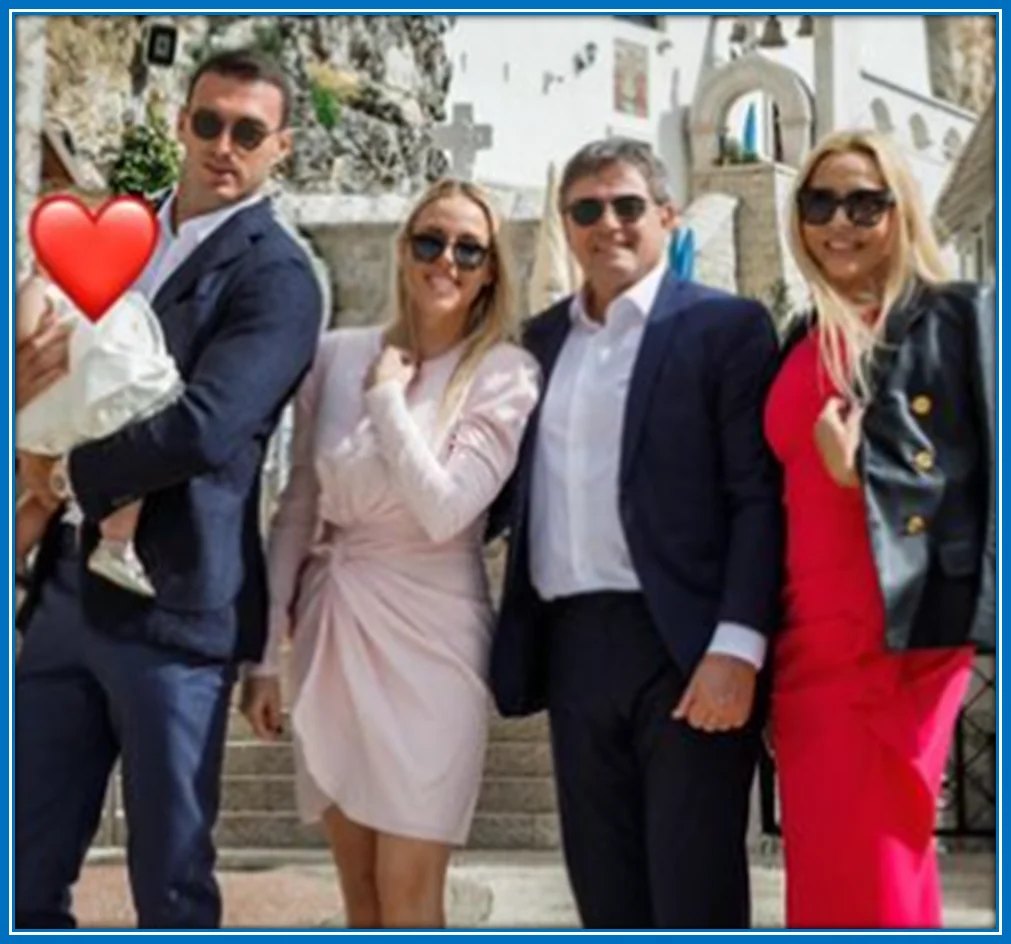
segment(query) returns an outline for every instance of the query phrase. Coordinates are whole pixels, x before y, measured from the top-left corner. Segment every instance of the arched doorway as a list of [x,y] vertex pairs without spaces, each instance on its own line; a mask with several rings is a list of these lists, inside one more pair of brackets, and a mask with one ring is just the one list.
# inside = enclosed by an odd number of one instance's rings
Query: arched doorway
[[719,144],[729,110],[742,96],[756,92],[765,93],[775,103],[774,156],[789,166],[799,167],[811,145],[814,122],[813,95],[803,79],[792,70],[776,63],[757,53],[749,53],[717,71],[699,86],[691,109],[690,130],[692,158],[695,169],[700,170],[716,165],[720,157]]

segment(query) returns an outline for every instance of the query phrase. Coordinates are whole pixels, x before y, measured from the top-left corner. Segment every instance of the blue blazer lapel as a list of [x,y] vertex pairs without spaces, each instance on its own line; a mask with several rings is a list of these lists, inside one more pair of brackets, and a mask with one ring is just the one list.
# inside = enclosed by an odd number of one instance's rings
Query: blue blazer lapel
[[226,265],[243,252],[269,224],[272,218],[267,199],[239,212],[208,237],[206,241],[175,270],[157,292],[153,302],[156,313],[164,312],[187,293],[198,279],[205,274]]
[[680,281],[669,271],[664,278],[650,312],[634,366],[626,403],[622,443],[621,468],[621,483],[626,482],[643,433],[651,394],[667,350],[667,340],[676,316],[680,312],[682,300],[678,297],[686,283]]
[[541,413],[551,375],[560,352],[571,328],[571,321],[569,317],[571,297],[560,302],[546,314],[536,334],[528,334],[525,345],[538,361],[542,372],[541,394],[528,422],[522,443],[517,467],[519,471],[522,491],[525,495],[530,473]]
[[541,365],[544,376],[543,384],[546,389],[559,354],[571,328],[569,313],[572,300],[570,297],[557,304],[547,317],[549,323],[545,325],[544,337],[531,342],[530,349]]

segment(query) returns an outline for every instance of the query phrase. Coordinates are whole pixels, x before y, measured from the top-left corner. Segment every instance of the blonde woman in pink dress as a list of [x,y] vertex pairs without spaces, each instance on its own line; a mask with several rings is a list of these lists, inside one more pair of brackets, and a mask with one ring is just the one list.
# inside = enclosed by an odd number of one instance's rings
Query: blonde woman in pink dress
[[513,283],[497,216],[483,191],[467,183],[443,180],[424,194],[397,238],[396,316],[389,327],[336,330],[324,339],[316,362],[297,397],[291,481],[280,502],[270,539],[271,634],[263,661],[246,675],[242,707],[259,736],[270,739],[280,731],[279,645],[290,631],[293,692],[291,712],[300,814],[307,821],[321,820],[337,865],[350,927],[443,927],[444,885],[451,849],[466,842],[481,780],[489,714],[485,683],[491,612],[481,552],[486,513],[514,468],[522,433],[538,394],[538,370],[532,357],[513,343]]

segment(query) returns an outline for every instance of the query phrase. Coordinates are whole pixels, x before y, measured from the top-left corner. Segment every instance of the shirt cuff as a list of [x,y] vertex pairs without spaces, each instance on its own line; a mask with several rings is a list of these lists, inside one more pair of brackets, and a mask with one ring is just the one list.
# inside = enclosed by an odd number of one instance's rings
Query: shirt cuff
[[767,651],[767,638],[753,629],[744,625],[730,622],[721,622],[717,627],[707,651],[710,654],[716,653],[733,656],[749,663],[759,670],[763,667]]

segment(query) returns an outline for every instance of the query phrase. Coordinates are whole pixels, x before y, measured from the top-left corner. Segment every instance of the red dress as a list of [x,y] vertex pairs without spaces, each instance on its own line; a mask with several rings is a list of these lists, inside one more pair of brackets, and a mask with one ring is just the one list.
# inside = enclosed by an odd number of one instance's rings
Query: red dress
[[824,468],[813,438],[814,423],[833,387],[819,365],[816,338],[808,337],[789,354],[770,392],[765,415],[766,436],[784,468],[787,529],[786,620],[774,648],[771,732],[779,781],[786,874],[786,915],[789,928],[940,927],[941,919],[940,887],[932,835],[942,776],[957,715],[968,684],[972,660],[971,647],[892,653],[884,648],[885,611],[867,530],[862,489],[838,487]]

